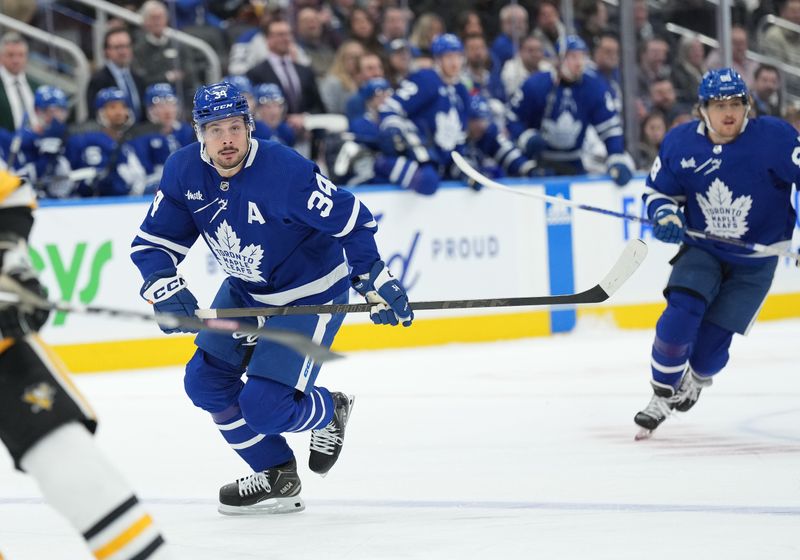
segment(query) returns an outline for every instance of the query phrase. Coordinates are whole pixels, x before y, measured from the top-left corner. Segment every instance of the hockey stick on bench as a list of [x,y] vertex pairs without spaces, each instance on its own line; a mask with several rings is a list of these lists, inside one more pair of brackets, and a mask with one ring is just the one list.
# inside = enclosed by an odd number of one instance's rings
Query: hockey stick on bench
[[[526,306],[545,306],[599,303],[608,299],[635,271],[647,255],[647,246],[643,241],[635,239],[630,241],[612,268],[598,284],[588,290],[574,294],[527,297],[416,302],[410,304],[414,311],[475,308],[492,308]],[[353,304],[304,305],[279,307],[245,308],[203,309],[197,311],[198,317],[205,319],[237,317],[298,315],[342,313],[365,313],[371,310],[372,304]]]
[[93,306],[84,306],[46,300],[30,292],[6,275],[0,275],[0,301],[18,305],[64,312],[104,316],[113,318],[132,319],[158,323],[171,328],[182,328],[187,330],[206,331],[224,334],[240,333],[253,336],[281,344],[303,356],[308,356],[318,363],[339,359],[344,357],[319,345],[301,334],[281,329],[259,328],[252,325],[229,319],[212,319],[206,320],[163,313],[149,313],[127,310]]
[[[546,201],[556,205],[568,206],[583,210],[620,218],[650,225],[654,224],[652,220],[629,214],[583,204],[564,198],[515,189],[492,180],[476,170],[457,152],[451,152],[451,156],[459,169],[474,181],[488,188]],[[734,238],[724,237],[687,228],[686,234],[692,237],[730,245],[769,255],[783,257],[793,260],[795,264],[800,265],[800,254],[778,248],[774,246],[748,242]]]

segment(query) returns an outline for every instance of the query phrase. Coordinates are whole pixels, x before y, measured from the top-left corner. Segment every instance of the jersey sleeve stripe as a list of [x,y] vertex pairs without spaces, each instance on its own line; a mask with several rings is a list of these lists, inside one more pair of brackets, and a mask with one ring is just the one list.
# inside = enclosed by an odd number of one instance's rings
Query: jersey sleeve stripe
[[345,236],[351,232],[355,226],[357,221],[358,216],[360,211],[361,205],[360,201],[356,198],[354,198],[354,202],[351,214],[344,228],[338,233],[333,235],[333,237],[341,237]]
[[187,255],[190,249],[164,238],[149,234],[140,229],[137,233],[138,237],[155,245],[159,245],[182,255]]
[[131,248],[130,254],[146,250],[158,250],[163,252],[169,256],[173,262],[173,263],[177,268],[178,262],[178,258],[170,251],[165,249],[165,248],[146,245],[138,245]]
[[600,134],[605,130],[616,126],[620,126],[621,122],[618,116],[616,115],[602,122],[595,125],[594,126],[597,133]]
[[620,127],[615,127],[598,134],[601,140],[605,140],[612,137],[623,136],[623,129]]

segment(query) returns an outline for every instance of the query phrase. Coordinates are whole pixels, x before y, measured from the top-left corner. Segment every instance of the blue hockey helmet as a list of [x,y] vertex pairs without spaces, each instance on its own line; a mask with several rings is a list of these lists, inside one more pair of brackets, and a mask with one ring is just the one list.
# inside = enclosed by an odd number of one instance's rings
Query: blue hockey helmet
[[368,100],[375,96],[378,92],[390,90],[391,86],[387,80],[383,78],[377,77],[378,78],[373,78],[364,83],[359,89],[359,94],[364,100]]
[[587,52],[588,50],[587,46],[583,39],[576,35],[567,35],[557,41],[555,47],[556,53],[559,58],[563,58],[567,52],[574,51],[580,51]]
[[120,101],[124,103],[129,107],[128,98],[122,89],[115,87],[103,88],[96,94],[95,101],[95,106],[96,110],[99,110],[106,106],[109,102]]
[[468,111],[468,118],[473,119],[491,119],[491,110],[485,97],[479,94],[471,96]]
[[192,114],[193,120],[199,128],[210,122],[236,116],[245,117],[245,121],[252,130],[253,120],[247,100],[237,86],[229,82],[224,82],[199,87],[195,93]]
[[177,101],[177,97],[173,88],[169,83],[161,82],[163,83],[156,83],[151,85],[146,88],[144,97],[145,105],[149,107],[155,104],[167,101]]
[[459,38],[455,35],[450,33],[447,33],[436,36],[431,43],[431,51],[434,57],[438,57],[451,52],[463,53],[464,51],[463,45]]
[[748,91],[746,83],[740,74],[732,68],[721,68],[723,69],[710,70],[704,74],[698,89],[698,99],[701,104],[707,104],[709,100],[720,99],[728,99],[738,97],[742,97],[746,100],[748,96]]
[[43,110],[53,106],[64,109],[68,109],[68,102],[67,97],[64,91],[57,87],[48,85],[44,85],[37,88],[34,95],[34,108]]
[[251,81],[246,76],[242,75],[230,75],[223,78],[223,81],[228,82],[232,84],[238,88],[242,94],[249,95],[254,95],[254,89]]
[[257,104],[262,105],[268,103],[278,103],[285,104],[285,98],[283,93],[278,85],[271,83],[264,83],[262,84],[258,84],[254,89],[254,96]]

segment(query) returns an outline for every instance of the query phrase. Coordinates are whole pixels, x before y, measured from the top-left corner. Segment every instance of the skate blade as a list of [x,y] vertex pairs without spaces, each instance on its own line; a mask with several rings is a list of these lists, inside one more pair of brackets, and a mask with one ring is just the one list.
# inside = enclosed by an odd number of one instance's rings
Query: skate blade
[[304,501],[299,497],[292,497],[288,498],[275,498],[266,500],[250,506],[233,506],[219,503],[218,510],[220,514],[232,516],[265,515],[270,515],[300,512],[305,509]]
[[643,440],[650,439],[652,435],[654,430],[646,429],[647,428],[642,428],[634,437],[635,441],[639,441]]

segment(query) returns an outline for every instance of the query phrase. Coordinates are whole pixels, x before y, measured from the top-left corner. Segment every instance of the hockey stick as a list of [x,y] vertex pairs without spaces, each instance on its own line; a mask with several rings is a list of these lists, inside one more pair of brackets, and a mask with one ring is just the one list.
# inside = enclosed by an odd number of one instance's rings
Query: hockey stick
[[34,294],[6,275],[0,275],[0,302],[49,310],[103,316],[115,318],[134,319],[150,322],[155,321],[164,327],[228,334],[238,333],[257,337],[284,345],[303,356],[308,356],[318,363],[339,359],[343,356],[315,343],[310,339],[298,333],[280,329],[259,328],[252,325],[229,319],[212,319],[208,320],[165,313],[157,313],[153,314],[127,310],[93,306],[74,305],[69,303],[49,301]]
[[[583,204],[564,198],[515,189],[499,183],[486,177],[472,167],[461,155],[454,151],[451,155],[458,168],[472,180],[488,188],[537,199],[564,206],[574,207],[578,209],[620,218],[650,225],[654,225],[653,221],[642,217]],[[733,238],[729,238],[707,233],[697,230],[687,229],[686,234],[692,237],[730,245],[769,255],[783,257],[793,260],[796,264],[800,265],[800,254],[770,246],[757,243],[752,243]]]
[[[647,255],[647,245],[640,240],[635,239],[630,241],[617,261],[603,279],[595,286],[585,291],[573,294],[528,297],[412,302],[411,306],[414,311],[477,308],[494,308],[507,307],[569,305],[599,303],[608,299],[635,271]],[[370,312],[373,304],[341,304],[286,306],[280,307],[208,309],[197,310],[198,317],[205,319],[237,317],[298,315],[342,313],[359,313]]]

